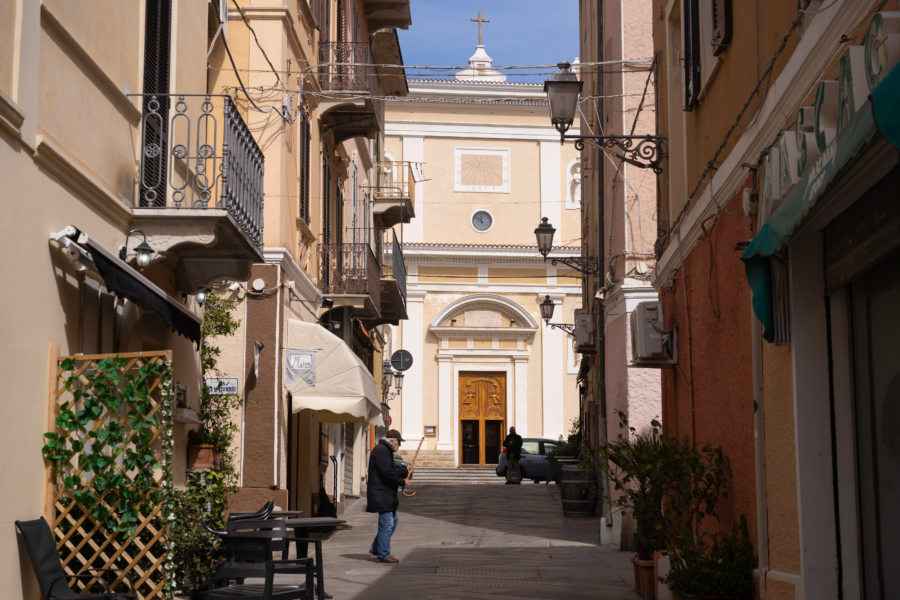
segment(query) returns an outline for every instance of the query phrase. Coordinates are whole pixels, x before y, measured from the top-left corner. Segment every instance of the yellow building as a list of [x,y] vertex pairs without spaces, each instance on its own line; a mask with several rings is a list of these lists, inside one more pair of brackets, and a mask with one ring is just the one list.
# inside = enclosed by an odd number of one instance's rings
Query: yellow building
[[[403,228],[403,249],[407,270],[407,320],[393,331],[391,350],[406,349],[413,358],[400,395],[390,401],[390,415],[411,447],[424,437],[423,466],[496,465],[508,426],[514,426],[523,437],[557,438],[567,435],[579,409],[579,391],[576,381],[580,360],[570,335],[542,323],[538,304],[548,296],[558,307],[555,320],[572,324],[574,309],[580,307],[580,275],[567,267],[543,261],[535,246],[534,230],[544,216],[557,228],[563,240],[553,252],[559,256],[581,255],[579,156],[572,145],[562,146],[549,124],[544,93],[539,84],[511,82],[493,66],[484,46],[479,44],[466,69],[445,80],[410,80],[408,97],[388,100],[386,111],[385,158],[411,164],[415,173],[415,218]],[[465,452],[467,437],[474,443]]]
[[[220,370],[244,403],[235,414],[241,490],[230,508],[256,508],[270,496],[282,507],[312,511],[325,472],[330,494],[359,493],[370,422],[380,424],[380,327],[405,319],[401,252],[385,252],[384,241],[393,242],[389,228],[413,217],[392,209],[403,197],[379,203],[374,174],[383,132],[383,97],[407,93],[402,71],[374,66],[402,63],[395,27],[410,26],[409,1],[355,0],[265,2],[138,0],[0,0],[0,198],[8,213],[0,226],[5,254],[2,277],[21,283],[21,293],[8,294],[0,311],[2,374],[11,415],[0,428],[0,449],[7,458],[0,469],[0,505],[9,525],[0,535],[0,562],[9,598],[39,597],[10,520],[69,519],[55,530],[58,539],[73,529],[66,508],[55,501],[55,484],[41,449],[66,393],[61,357],[71,356],[92,375],[100,358],[124,354],[130,361],[171,358],[172,376],[150,394],[158,411],[166,388],[176,403],[172,428],[155,441],[161,464],[154,477],[170,469],[176,487],[185,483],[187,432],[195,425],[202,380],[197,348],[204,309],[197,294],[214,288],[237,302],[238,335],[221,342]],[[288,367],[296,349],[319,354],[319,384],[342,365],[354,368],[354,384],[314,395],[296,379],[288,384]],[[144,549],[142,595],[153,596],[161,584],[165,552]],[[86,563],[107,567],[107,557],[81,554]]]

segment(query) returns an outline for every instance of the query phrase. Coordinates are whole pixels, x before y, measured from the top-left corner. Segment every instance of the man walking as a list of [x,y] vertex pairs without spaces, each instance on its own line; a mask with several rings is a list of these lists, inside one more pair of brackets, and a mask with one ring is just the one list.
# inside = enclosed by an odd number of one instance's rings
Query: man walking
[[519,484],[521,481],[521,472],[519,462],[521,457],[521,453],[523,441],[521,436],[516,433],[515,427],[509,427],[509,433],[503,441],[503,446],[506,450],[507,456],[506,484]]
[[405,487],[414,469],[408,469],[395,461],[393,455],[398,450],[403,439],[397,430],[391,428],[371,452],[368,467],[367,496],[367,512],[378,513],[378,530],[369,552],[377,557],[377,562],[392,564],[400,562],[391,553],[390,540],[398,524],[398,513],[399,499],[397,493],[400,486]]

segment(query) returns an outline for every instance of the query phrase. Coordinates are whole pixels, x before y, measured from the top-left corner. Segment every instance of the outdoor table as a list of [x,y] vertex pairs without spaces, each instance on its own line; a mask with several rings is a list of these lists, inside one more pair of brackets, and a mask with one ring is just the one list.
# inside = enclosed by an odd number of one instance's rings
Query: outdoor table
[[[339,526],[345,524],[347,520],[329,517],[309,517],[305,518],[289,518],[285,519],[286,528],[293,529],[295,538],[306,538],[323,541],[328,539],[332,536]],[[316,544],[315,564],[317,584],[316,595],[321,600],[332,597],[324,591],[324,574],[321,544]],[[297,541],[297,558],[306,557],[308,552],[308,542]]]
[[274,510],[269,514],[269,518],[293,518],[300,517],[304,511],[300,510]]

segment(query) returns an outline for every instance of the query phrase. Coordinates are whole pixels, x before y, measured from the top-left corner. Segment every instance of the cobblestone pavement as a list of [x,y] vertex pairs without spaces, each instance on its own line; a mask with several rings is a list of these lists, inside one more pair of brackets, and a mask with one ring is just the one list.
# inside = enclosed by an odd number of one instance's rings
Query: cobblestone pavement
[[377,515],[365,513],[365,498],[351,500],[343,516],[350,526],[324,543],[325,590],[337,600],[457,599],[461,600],[540,599],[638,600],[633,588],[630,553],[599,545],[601,519],[563,517],[557,486],[527,483],[518,485],[417,485],[414,498],[401,497],[399,526],[392,539],[392,554],[401,561],[395,565],[377,563],[368,551],[376,530]]

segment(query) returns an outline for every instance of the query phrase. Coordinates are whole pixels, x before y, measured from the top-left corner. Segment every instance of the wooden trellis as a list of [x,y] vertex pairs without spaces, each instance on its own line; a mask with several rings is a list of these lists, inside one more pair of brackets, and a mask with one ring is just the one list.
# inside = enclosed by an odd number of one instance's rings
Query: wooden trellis
[[[51,488],[48,496],[53,499],[52,526],[64,567],[72,574],[80,573],[88,567],[121,569],[131,574],[140,598],[162,598],[166,596],[166,520],[162,502],[153,502],[151,510],[140,513],[134,535],[110,531],[102,521],[95,518],[89,506],[81,505],[74,492],[63,485],[64,477],[78,476],[87,486],[93,485],[96,476],[86,466],[80,465],[77,453],[58,467],[49,479]],[[120,372],[136,377],[143,365],[165,364],[164,373],[146,382],[147,395],[141,395],[143,414],[155,416],[159,425],[148,430],[159,467],[152,469],[152,478],[158,490],[172,490],[171,464],[172,410],[171,351],[148,353],[127,353],[115,355],[81,355],[61,357],[57,360],[54,393],[54,414],[58,415],[61,407],[77,412],[80,408],[76,397],[67,388],[66,383],[74,374],[78,379],[77,385],[90,386],[89,375],[98,372],[98,361],[116,357],[126,362]],[[130,411],[136,410],[133,403],[123,403],[117,412],[105,407],[84,426],[73,430],[57,427],[56,432],[64,443],[86,444],[91,434],[115,420],[125,431],[122,448],[128,445],[133,431]],[[134,480],[136,469],[127,470],[120,458],[113,458],[115,472],[129,482]],[[103,503],[110,491],[95,490],[94,494],[98,503]],[[120,385],[123,390],[130,380],[124,376]],[[123,456],[109,447],[109,456]],[[93,444],[102,444],[94,439]]]

